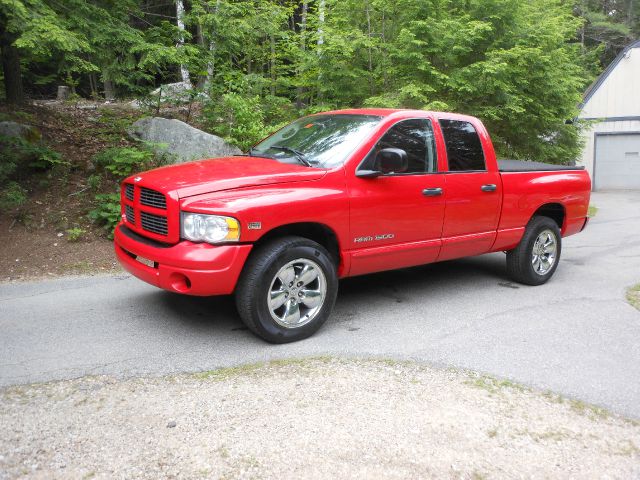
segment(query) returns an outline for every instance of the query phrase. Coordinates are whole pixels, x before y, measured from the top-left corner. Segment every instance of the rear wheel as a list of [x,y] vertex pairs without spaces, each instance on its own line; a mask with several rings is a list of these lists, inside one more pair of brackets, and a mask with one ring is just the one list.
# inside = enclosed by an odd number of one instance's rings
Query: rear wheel
[[259,248],[249,259],[236,289],[236,304],[240,315],[245,324],[255,333],[267,341],[274,343],[285,343],[300,340],[308,337],[317,331],[330,315],[336,298],[338,281],[335,266],[329,254],[321,245],[301,237],[285,237],[273,241]]
[[510,276],[516,281],[530,285],[539,285],[548,281],[553,275],[558,265],[561,252],[561,238],[560,231],[555,221],[548,217],[542,216],[537,216],[530,221],[518,246],[507,253],[507,269]]

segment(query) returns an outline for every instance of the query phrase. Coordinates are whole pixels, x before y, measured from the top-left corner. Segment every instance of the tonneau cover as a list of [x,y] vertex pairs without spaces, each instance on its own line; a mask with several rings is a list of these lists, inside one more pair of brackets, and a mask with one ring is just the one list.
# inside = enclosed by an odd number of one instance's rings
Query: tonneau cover
[[539,171],[552,171],[575,170],[584,170],[585,166],[574,166],[551,164],[540,162],[528,161],[520,160],[502,159],[498,161],[498,168],[500,172],[516,172]]

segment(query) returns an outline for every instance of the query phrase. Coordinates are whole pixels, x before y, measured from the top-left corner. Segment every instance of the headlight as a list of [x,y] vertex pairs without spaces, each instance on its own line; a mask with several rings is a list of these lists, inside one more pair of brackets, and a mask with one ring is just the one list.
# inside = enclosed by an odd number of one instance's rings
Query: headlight
[[182,212],[181,231],[181,236],[185,239],[196,242],[220,243],[225,242],[238,241],[240,236],[239,222],[233,218],[224,216],[210,215]]

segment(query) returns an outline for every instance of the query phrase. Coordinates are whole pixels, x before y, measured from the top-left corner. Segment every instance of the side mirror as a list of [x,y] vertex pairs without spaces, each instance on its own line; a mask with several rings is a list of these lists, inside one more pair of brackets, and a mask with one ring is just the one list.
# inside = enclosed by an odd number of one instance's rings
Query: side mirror
[[405,150],[397,148],[385,148],[378,152],[375,159],[374,169],[381,172],[382,174],[397,173],[405,172],[408,168],[408,157]]
[[405,172],[408,168],[408,157],[405,150],[397,148],[386,148],[377,152],[372,170],[358,170],[355,175],[360,178],[374,178],[384,174]]

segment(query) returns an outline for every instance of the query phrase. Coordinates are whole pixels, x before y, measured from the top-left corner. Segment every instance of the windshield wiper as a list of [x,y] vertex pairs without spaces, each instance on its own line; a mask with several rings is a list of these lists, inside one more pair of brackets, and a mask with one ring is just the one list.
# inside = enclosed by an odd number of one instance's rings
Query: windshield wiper
[[260,157],[272,159],[276,159],[274,156],[261,152],[258,151],[253,148],[250,148],[246,154],[241,154],[241,156],[258,157]]
[[312,163],[308,160],[304,154],[298,150],[287,146],[277,145],[272,145],[268,148],[284,151],[294,154],[299,161],[306,166],[311,167]]

